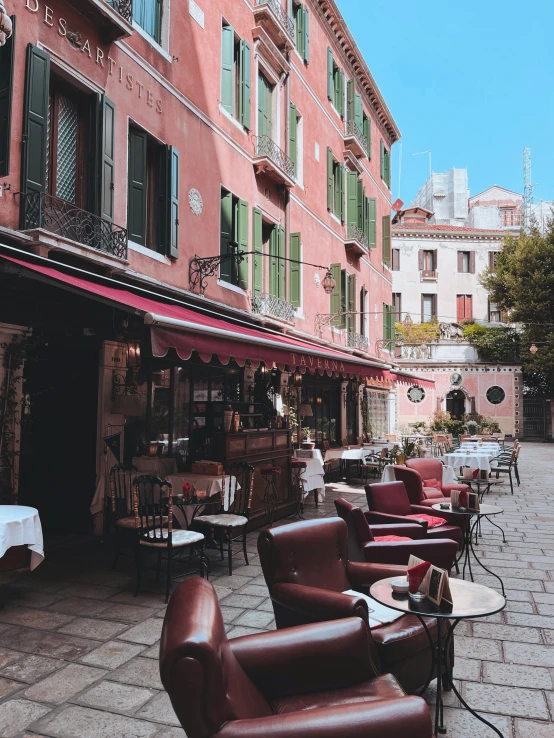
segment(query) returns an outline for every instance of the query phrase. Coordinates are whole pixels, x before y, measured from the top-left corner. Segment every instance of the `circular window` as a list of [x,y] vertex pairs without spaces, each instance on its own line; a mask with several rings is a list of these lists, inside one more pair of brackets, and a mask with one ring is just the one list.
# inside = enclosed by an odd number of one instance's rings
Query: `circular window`
[[425,397],[425,392],[422,388],[415,386],[408,388],[407,396],[409,400],[414,403],[418,403],[422,401]]
[[499,404],[503,402],[505,398],[505,391],[501,387],[497,386],[492,386],[487,390],[486,395],[487,399],[490,403],[495,405]]

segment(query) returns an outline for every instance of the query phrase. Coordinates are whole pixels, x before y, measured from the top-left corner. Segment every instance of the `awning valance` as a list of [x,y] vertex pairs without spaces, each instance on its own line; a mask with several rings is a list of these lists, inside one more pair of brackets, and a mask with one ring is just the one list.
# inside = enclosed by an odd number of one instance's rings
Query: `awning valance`
[[[262,361],[267,365],[323,375],[380,379],[384,382],[394,382],[396,374],[376,362],[367,361],[335,348],[322,346],[291,336],[268,331],[207,312],[200,312],[181,304],[168,303],[132,292],[126,285],[110,280],[111,284],[93,281],[58,269],[44,262],[34,263],[2,254],[1,258],[47,279],[63,284],[66,288],[87,293],[92,297],[124,307],[143,316],[146,324],[151,326],[152,354],[163,358],[172,347],[182,360],[188,360],[195,351],[205,363],[216,357],[223,365],[233,360],[242,366],[248,361],[256,368]],[[432,386],[432,382],[410,378],[411,383],[420,383],[424,386]]]

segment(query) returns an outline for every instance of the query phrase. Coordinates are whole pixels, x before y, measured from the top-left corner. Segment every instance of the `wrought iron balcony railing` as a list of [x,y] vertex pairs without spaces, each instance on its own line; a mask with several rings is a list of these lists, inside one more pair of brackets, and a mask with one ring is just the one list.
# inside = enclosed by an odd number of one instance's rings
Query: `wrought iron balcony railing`
[[63,237],[122,259],[127,259],[128,239],[127,229],[119,226],[94,214],[84,210],[65,200],[41,192],[32,192],[25,195],[25,228],[41,228]]
[[356,348],[362,351],[367,352],[369,347],[369,341],[367,337],[357,333],[350,332],[346,334],[346,346],[350,348]]
[[291,158],[287,156],[285,152],[267,135],[256,136],[256,156],[261,157],[266,157],[291,179],[295,178],[295,168],[294,163]]
[[123,19],[132,24],[133,10],[133,5],[132,0],[106,0],[107,4],[111,6],[115,10],[116,10]]
[[252,302],[252,312],[259,314],[271,316],[285,321],[290,323],[294,323],[295,308],[293,304],[280,298],[274,296],[267,293],[259,295],[254,295]]
[[258,0],[258,5],[267,5],[270,9],[291,39],[294,39],[295,31],[293,20],[282,6],[278,0]]
[[352,223],[349,223],[347,229],[347,239],[357,241],[366,251],[369,247],[368,239],[364,232],[356,225]]
[[367,156],[368,152],[367,142],[363,133],[358,126],[353,120],[348,120],[346,126],[347,136],[354,136],[361,147]]

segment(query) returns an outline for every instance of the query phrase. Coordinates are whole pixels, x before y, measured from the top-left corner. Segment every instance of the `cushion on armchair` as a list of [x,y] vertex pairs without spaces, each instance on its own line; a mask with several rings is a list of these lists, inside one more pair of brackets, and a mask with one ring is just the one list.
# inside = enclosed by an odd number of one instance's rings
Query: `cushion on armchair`
[[446,525],[447,521],[445,519],[435,516],[424,514],[412,514],[404,516],[409,519],[417,519],[426,521],[428,525],[428,528],[433,528],[441,526]]
[[374,537],[374,541],[377,542],[404,541],[411,541],[412,539],[408,537],[393,535],[387,535],[383,536],[378,536]]
[[424,487],[430,488],[434,488],[442,492],[442,487],[441,482],[440,482],[435,478],[431,478],[429,479],[424,479],[423,482]]

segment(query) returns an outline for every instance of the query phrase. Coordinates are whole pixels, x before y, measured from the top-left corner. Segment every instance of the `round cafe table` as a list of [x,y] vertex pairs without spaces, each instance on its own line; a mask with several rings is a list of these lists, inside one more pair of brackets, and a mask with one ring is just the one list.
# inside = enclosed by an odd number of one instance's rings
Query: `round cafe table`
[[[482,502],[484,495],[489,493],[492,485],[496,485],[502,482],[504,480],[489,478],[485,480],[477,478],[473,479],[465,479],[462,477],[458,477],[457,482],[468,486],[479,495],[479,501]],[[506,543],[505,533],[502,527],[489,518],[489,522],[495,527],[499,529],[503,537],[503,543]],[[477,544],[477,537],[482,537],[480,520],[475,532],[475,541]]]
[[[391,582],[399,577],[391,577],[377,582],[370,587],[370,594],[377,602],[400,612],[416,615],[424,627],[431,646],[432,664],[429,676],[421,694],[426,690],[436,671],[437,677],[437,685],[434,726],[435,735],[446,733],[443,710],[443,685],[441,677],[444,670],[447,688],[451,689],[464,707],[475,717],[493,730],[500,738],[504,738],[503,734],[492,724],[472,709],[457,690],[452,677],[452,667],[448,657],[450,644],[455,628],[461,620],[479,618],[492,615],[504,609],[506,605],[505,598],[492,589],[476,583],[455,579],[448,579],[453,601],[451,605],[445,602],[438,606],[426,599],[414,601],[409,594],[397,594],[392,590]],[[437,639],[435,644],[423,618],[431,616],[437,618]]]
[[[447,507],[440,506],[444,503],[437,503],[432,505],[432,509],[438,512],[447,513],[463,516],[467,518],[466,524],[462,527],[463,537],[463,546],[456,562],[457,565],[463,556],[464,559],[462,573],[463,580],[465,577],[466,565],[472,582],[474,581],[471,565],[471,553],[474,559],[486,572],[499,580],[502,590],[503,597],[505,595],[505,591],[502,579],[496,574],[485,566],[479,558],[475,550],[473,543],[473,535],[476,531],[481,519],[496,515],[503,513],[503,509],[499,507],[487,504],[480,505],[479,511],[469,510],[465,508],[452,507],[450,502]],[[471,522],[473,517],[475,517],[475,521]]]

